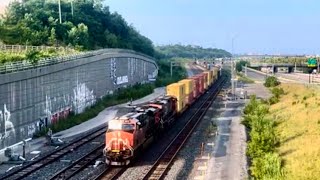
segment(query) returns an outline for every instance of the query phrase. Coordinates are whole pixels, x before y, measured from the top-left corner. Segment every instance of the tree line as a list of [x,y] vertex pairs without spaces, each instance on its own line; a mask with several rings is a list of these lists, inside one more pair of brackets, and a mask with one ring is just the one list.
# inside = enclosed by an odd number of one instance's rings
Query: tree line
[[116,12],[111,13],[108,6],[103,5],[103,0],[61,0],[61,24],[60,21],[58,0],[22,0],[11,2],[7,8],[6,13],[0,17],[0,42],[7,44],[32,45],[36,46],[40,45],[59,46],[71,46],[81,50],[90,50],[104,48],[116,48],[131,49],[159,59],[167,59],[175,57],[190,58],[214,58],[229,57],[232,55],[225,50],[213,48],[205,48],[198,46],[186,45],[188,46],[178,45],[170,45],[154,47],[153,42],[149,39],[138,32],[133,26],[128,24],[122,16]]
[[22,0],[21,2],[17,1],[12,2],[8,7],[4,16],[2,16],[0,23],[0,40],[4,43],[9,44],[32,45],[58,45],[66,46],[70,45],[82,50],[89,50],[103,48],[118,48],[131,49],[154,57],[155,50],[151,40],[141,34],[131,25],[126,22],[121,15],[115,12],[111,13],[108,6],[103,6],[102,0],[73,0],[73,4],[65,0],[61,0],[62,23],[60,23],[58,0]]
[[175,45],[171,45],[157,46],[156,49],[158,51],[161,58],[171,58],[175,57],[190,58],[195,58],[199,59],[208,58],[216,58],[231,57],[230,53],[224,50],[215,48],[204,48],[200,46],[185,45],[181,45],[177,44]]

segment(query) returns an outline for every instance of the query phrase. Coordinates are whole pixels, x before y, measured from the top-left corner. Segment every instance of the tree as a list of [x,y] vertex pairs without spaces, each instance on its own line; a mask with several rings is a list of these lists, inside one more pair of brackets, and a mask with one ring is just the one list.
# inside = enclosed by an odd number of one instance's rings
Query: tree
[[267,77],[265,81],[264,86],[269,87],[274,87],[280,85],[280,81],[276,78],[278,77],[272,76],[268,76],[270,77]]
[[241,60],[242,61],[237,62],[236,65],[236,69],[239,73],[240,72],[242,71],[242,67],[246,65],[249,65],[249,62]]
[[81,23],[76,27],[73,27],[68,33],[69,38],[69,42],[74,46],[79,46],[85,48],[85,49],[88,48],[88,43],[89,39],[88,28],[85,24]]
[[56,37],[55,28],[52,28],[51,31],[50,35],[49,40],[50,45],[53,45],[53,47],[56,43]]

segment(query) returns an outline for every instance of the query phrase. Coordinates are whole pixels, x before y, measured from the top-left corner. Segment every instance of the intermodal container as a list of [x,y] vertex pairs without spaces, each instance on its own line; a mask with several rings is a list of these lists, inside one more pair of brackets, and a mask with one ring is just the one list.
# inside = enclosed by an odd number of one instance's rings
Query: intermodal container
[[198,97],[200,94],[201,89],[200,88],[200,78],[202,78],[198,76],[194,76],[189,78],[195,81],[194,82],[193,95],[194,99],[198,98]]
[[185,84],[181,83],[175,83],[168,85],[166,88],[166,94],[170,96],[173,96],[177,98],[177,112],[182,112],[182,111],[186,105],[185,100],[186,95],[185,92]]
[[202,73],[199,75],[203,76],[204,81],[203,86],[204,84],[204,90],[207,90],[208,88],[208,77],[207,73]]
[[217,80],[219,75],[218,72],[219,74],[219,68],[217,67],[213,67],[213,74],[214,80]]
[[212,75],[211,71],[204,71],[203,73],[207,75],[207,83],[208,87],[210,87],[212,83]]
[[200,74],[196,76],[199,77],[199,81],[200,87],[199,86],[199,91],[202,95],[205,91],[205,80],[203,75]]
[[194,80],[190,79],[185,79],[178,82],[181,83],[185,84],[185,95],[186,93],[185,101],[187,105],[191,105],[193,103],[194,97],[193,93],[194,87]]
[[210,80],[210,87],[212,85],[214,81],[213,78],[213,71],[209,70],[211,71],[207,71],[209,72]]

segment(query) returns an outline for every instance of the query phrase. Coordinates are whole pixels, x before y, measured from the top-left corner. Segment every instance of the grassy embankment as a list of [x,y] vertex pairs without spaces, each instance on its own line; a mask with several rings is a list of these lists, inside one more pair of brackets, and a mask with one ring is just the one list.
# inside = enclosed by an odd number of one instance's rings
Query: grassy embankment
[[237,75],[238,81],[241,81],[245,83],[255,83],[255,81],[249,78],[242,73],[241,72],[237,72]]
[[320,175],[320,146],[317,145],[320,143],[320,119],[318,115],[320,111],[319,95],[320,89],[314,87],[310,88],[300,84],[284,84],[274,88],[270,88],[274,97],[264,101],[260,101],[252,99],[243,112],[245,113],[243,122],[249,130],[249,139],[247,153],[251,161],[250,174],[257,179],[288,179],[292,180],[309,179],[317,179]]
[[279,136],[280,146],[277,148],[280,155],[283,160],[284,179],[296,180],[307,179],[319,179],[320,175],[320,120],[319,116],[320,110],[320,90],[317,88],[309,88],[303,85],[295,84],[285,84],[280,86],[288,93],[282,97],[280,102],[271,106],[270,111],[270,115],[280,124],[276,127],[276,131]]
[[26,51],[19,53],[4,52],[0,52],[0,65],[9,62],[17,62],[22,61],[27,59],[28,60],[32,63],[36,63],[39,60],[43,58],[54,57],[61,55],[62,55],[62,52],[59,52],[53,49],[46,51]]
[[[88,120],[98,115],[102,111],[106,108],[115,105],[125,103],[131,100],[135,100],[143,97],[152,93],[155,87],[159,87],[164,86],[173,82],[179,81],[181,79],[185,78],[186,72],[184,68],[180,67],[174,67],[173,71],[174,75],[171,79],[170,72],[170,64],[166,61],[158,61],[159,69],[159,74],[157,79],[154,84],[144,84],[142,85],[138,84],[127,88],[123,88],[116,92],[112,95],[108,95],[97,101],[96,104],[91,107],[88,107],[83,113],[75,115],[71,114],[68,118],[59,121],[55,124],[50,126],[53,132],[58,132],[69,128],[79,124]],[[41,136],[45,134],[48,129],[44,129],[44,130],[36,134],[36,136]]]

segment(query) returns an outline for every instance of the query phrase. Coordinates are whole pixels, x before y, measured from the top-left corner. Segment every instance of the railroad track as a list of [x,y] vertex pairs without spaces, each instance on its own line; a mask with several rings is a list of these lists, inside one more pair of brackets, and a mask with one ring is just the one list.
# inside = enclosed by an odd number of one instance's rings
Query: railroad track
[[[152,179],[152,180],[163,179],[169,169],[169,168],[180,149],[181,149],[193,131],[197,125],[201,120],[206,113],[208,109],[211,105],[215,98],[218,94],[224,83],[226,79],[223,79],[219,81],[219,82],[214,88],[211,95],[206,99],[204,101],[190,119],[180,132],[178,134],[164,151],[152,166],[150,170],[144,175],[143,180]],[[211,93],[210,90],[209,93]]]
[[80,138],[78,138],[67,145],[63,146],[48,154],[33,161],[19,169],[8,173],[1,177],[0,178],[1,179],[18,180],[22,179],[31,174],[51,163],[56,161],[61,157],[71,152],[85,144],[100,136],[104,134],[106,130],[106,127],[101,127],[91,132]]
[[[221,79],[218,83],[214,85],[213,89],[208,91],[208,93],[212,93],[205,99],[201,101],[203,101],[198,108],[198,109],[189,120],[182,130],[178,134],[170,144],[166,150],[160,156],[149,171],[145,175],[142,179],[162,179],[167,171],[173,160],[176,155],[191,134],[193,130],[203,117],[222,87],[222,86],[226,79]],[[127,169],[127,167],[112,167],[108,166],[99,174],[95,177],[94,177],[89,180],[114,180],[120,177]]]
[[69,179],[73,177],[84,169],[88,167],[93,162],[99,158],[100,158],[103,156],[102,152],[105,145],[103,142],[102,144],[97,147],[87,154],[75,161],[70,165],[61,170],[55,174],[50,178],[48,179],[53,180],[65,180]]
[[115,180],[121,176],[127,169],[127,167],[106,167],[102,172],[95,177],[89,180]]

